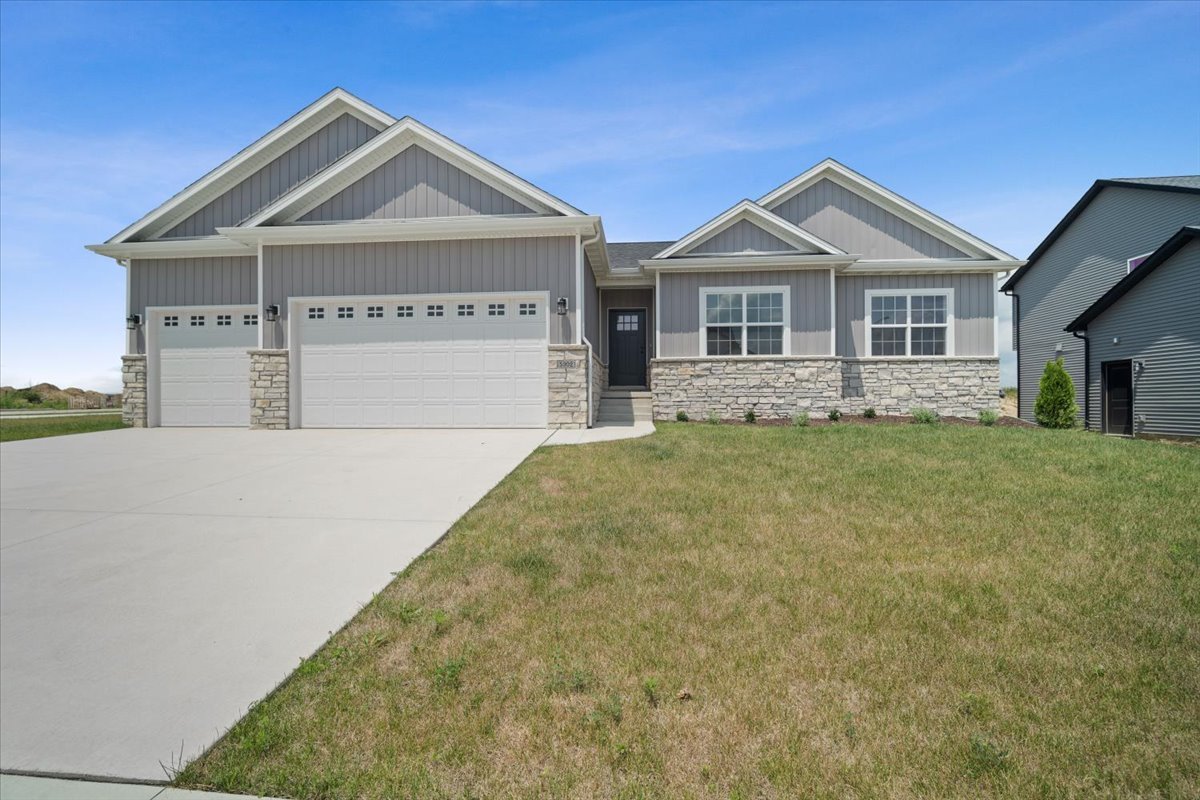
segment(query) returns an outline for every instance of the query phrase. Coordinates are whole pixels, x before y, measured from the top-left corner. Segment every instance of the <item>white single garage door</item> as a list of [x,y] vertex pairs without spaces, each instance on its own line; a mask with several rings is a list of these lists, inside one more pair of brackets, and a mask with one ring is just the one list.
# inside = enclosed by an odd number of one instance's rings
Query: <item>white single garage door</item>
[[291,304],[294,364],[298,366],[300,425],[304,427],[363,428],[414,427],[544,427],[547,423],[547,313],[545,296],[453,295],[448,297],[295,299]]
[[154,395],[149,398],[152,425],[179,426],[248,427],[250,414],[248,350],[258,345],[258,316],[256,307],[230,307],[153,309],[148,316],[150,350],[152,357],[148,377]]

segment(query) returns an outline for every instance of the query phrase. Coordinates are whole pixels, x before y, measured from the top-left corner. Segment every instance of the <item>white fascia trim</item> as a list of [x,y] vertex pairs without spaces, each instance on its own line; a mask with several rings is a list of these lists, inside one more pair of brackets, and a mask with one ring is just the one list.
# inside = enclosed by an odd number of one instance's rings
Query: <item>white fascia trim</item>
[[467,172],[483,182],[525,204],[547,213],[568,216],[584,216],[582,212],[470,151],[411,118],[406,117],[313,177],[277,199],[240,224],[245,227],[293,222],[414,144],[419,145]]
[[832,159],[826,159],[810,169],[763,196],[757,201],[760,206],[772,210],[794,195],[823,179],[827,179],[868,200],[876,203],[919,228],[936,237],[944,239],[958,247],[981,256],[1010,262],[1014,257],[917,205],[892,191]]
[[318,99],[132,224],[106,242],[112,244],[124,242],[139,234],[149,238],[160,235],[191,213],[233,186],[246,173],[257,170],[274,159],[322,125],[343,113],[349,113],[378,130],[383,130],[397,122],[394,118],[340,88],[335,88]]
[[900,259],[898,260],[859,260],[845,268],[843,272],[847,274],[909,274],[951,272],[960,272],[1003,273],[1024,262],[1015,260],[1004,262],[987,259]]
[[487,238],[509,238],[590,235],[595,232],[597,218],[588,216],[564,217],[509,217],[471,216],[320,224],[249,228],[234,227],[218,229],[219,233],[234,241],[250,245],[269,245],[390,241],[419,241]]
[[653,257],[659,259],[685,254],[691,249],[740,221],[747,220],[801,249],[807,247],[814,247],[826,254],[844,254],[844,251],[765,209],[745,198],[731,208],[699,227]]
[[825,254],[803,255],[798,254],[783,256],[738,256],[684,257],[665,260],[643,260],[638,262],[645,271],[684,272],[729,271],[758,271],[833,268],[841,272],[857,261],[858,255],[829,255]]
[[245,244],[231,240],[223,236],[211,236],[201,238],[108,244],[85,245],[85,249],[98,254],[116,259],[149,259],[188,258],[230,256],[246,256],[255,254],[253,249]]

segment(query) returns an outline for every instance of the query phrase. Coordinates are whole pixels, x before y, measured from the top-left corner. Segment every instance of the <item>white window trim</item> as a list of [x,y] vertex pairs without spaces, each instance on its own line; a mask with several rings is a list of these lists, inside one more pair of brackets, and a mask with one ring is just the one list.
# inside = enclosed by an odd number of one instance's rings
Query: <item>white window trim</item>
[[[864,354],[862,358],[881,360],[924,360],[955,357],[954,330],[954,289],[950,288],[899,288],[865,290],[864,317]],[[912,355],[911,338],[911,297],[916,296],[940,295],[946,297],[946,354],[936,356]],[[906,296],[905,355],[875,356],[872,352],[872,331],[875,326],[872,323],[872,298],[878,296]],[[927,325],[919,325],[916,327],[934,327]],[[892,328],[900,326],[878,326]]]
[[[790,356],[791,337],[790,316],[790,286],[769,286],[743,285],[728,287],[717,287],[701,286],[699,290],[698,306],[699,320],[699,356],[703,358],[720,359],[769,359]],[[736,355],[714,356],[707,355],[707,332],[706,295],[723,293],[752,294],[765,293],[783,293],[782,352],[776,355]],[[745,302],[743,299],[742,344],[744,350],[746,327],[751,324],[746,322]]]

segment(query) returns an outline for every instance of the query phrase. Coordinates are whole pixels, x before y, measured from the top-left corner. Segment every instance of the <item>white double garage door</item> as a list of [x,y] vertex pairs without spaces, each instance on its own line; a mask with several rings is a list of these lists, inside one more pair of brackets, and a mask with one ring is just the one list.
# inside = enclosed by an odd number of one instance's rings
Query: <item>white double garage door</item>
[[[289,305],[287,319],[290,372],[290,417],[292,427],[359,428],[424,427],[544,427],[547,422],[548,320],[546,295],[486,295],[296,298]],[[159,374],[157,397],[150,391],[151,425],[248,426],[250,401],[248,350],[258,346],[257,308],[229,307],[208,309],[156,309],[148,321],[158,341],[151,351],[151,385]],[[192,324],[197,315],[204,315],[203,323]]]

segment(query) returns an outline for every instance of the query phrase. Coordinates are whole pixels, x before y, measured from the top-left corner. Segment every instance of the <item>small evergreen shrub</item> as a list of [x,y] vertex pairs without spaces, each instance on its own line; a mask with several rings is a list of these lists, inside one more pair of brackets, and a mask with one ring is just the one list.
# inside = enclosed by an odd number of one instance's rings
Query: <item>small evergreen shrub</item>
[[754,424],[757,420],[757,416],[753,408],[748,408],[744,414],[743,417],[746,423],[750,424]]
[[985,426],[994,426],[998,420],[999,415],[994,410],[984,410],[979,413],[979,422]]
[[689,417],[686,411],[682,410],[678,410],[676,416],[676,421],[681,422],[689,422]]
[[839,409],[832,409],[827,412],[827,416],[830,421],[837,422],[841,418],[842,414]]
[[1075,399],[1075,391],[1072,379],[1063,366],[1062,359],[1058,358],[1047,363],[1039,384],[1039,392],[1034,405],[1034,415],[1039,424],[1047,428],[1062,429],[1074,427],[1079,409]]
[[910,412],[914,422],[922,424],[935,424],[938,420],[938,415],[932,409],[921,407],[914,407]]
[[877,415],[876,409],[873,407],[868,407],[863,411],[863,416],[868,419],[874,419]]
[[810,424],[810,416],[808,412],[802,411],[794,415],[792,419],[793,425],[797,427],[808,427]]
[[706,417],[706,422],[711,425],[716,425],[720,423],[720,418],[716,412],[712,412]]

